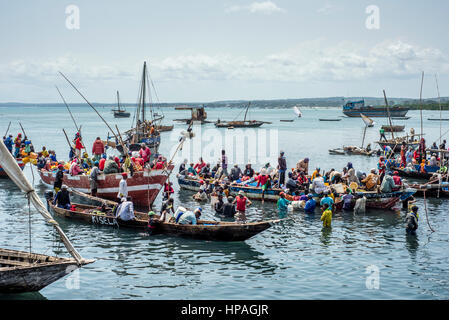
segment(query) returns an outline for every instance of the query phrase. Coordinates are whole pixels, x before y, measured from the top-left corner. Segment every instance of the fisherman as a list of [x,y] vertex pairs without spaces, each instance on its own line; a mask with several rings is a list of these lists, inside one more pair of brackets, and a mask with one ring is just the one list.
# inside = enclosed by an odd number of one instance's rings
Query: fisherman
[[320,202],[320,206],[324,206],[322,205],[327,204],[329,209],[332,210],[333,210],[334,201],[329,195],[329,191],[327,190],[324,191],[324,196],[321,200]]
[[393,191],[396,187],[394,180],[392,176],[388,174],[385,175],[380,187],[380,191],[383,193],[389,193]]
[[97,161],[99,161],[101,158],[102,154],[106,153],[105,152],[104,144],[103,143],[100,138],[101,137],[97,137],[93,144],[92,149],[92,153]]
[[285,197],[285,193],[283,192],[282,191],[279,195],[280,197],[277,202],[277,206],[278,210],[282,213],[285,213],[288,209],[288,205],[291,204],[291,201],[287,200]]
[[440,144],[439,149],[442,150],[446,150],[446,140],[442,140],[444,141]]
[[194,210],[194,212],[188,211],[178,211],[180,212],[176,214],[175,220],[176,218],[176,223],[181,224],[186,224],[197,225],[198,221],[199,220],[202,213],[202,209],[203,208],[199,207]]
[[205,189],[200,189],[192,198],[197,201],[201,202],[203,201],[207,201],[208,199],[208,197],[205,191],[203,190]]
[[8,137],[4,137],[4,140],[3,141],[9,152],[12,154],[13,146],[13,142],[12,137],[14,137],[10,134]]
[[354,198],[354,196],[349,188],[347,188],[345,192],[345,195],[342,196],[343,206],[343,210],[351,210],[352,208],[352,202]]
[[322,175],[318,173],[316,178],[313,180],[311,189],[317,194],[320,195],[326,190],[327,190],[327,188],[324,184],[324,179],[320,176]]
[[228,161],[227,157],[225,153],[225,150],[222,150],[221,163],[222,173],[224,176],[228,176],[228,172],[227,169],[228,165]]
[[174,192],[174,190],[172,186],[172,182],[169,181],[164,184],[163,196],[163,200],[165,200],[169,199]]
[[359,186],[360,182],[355,173],[355,169],[353,168],[352,168],[348,170],[347,179],[346,177],[348,184],[349,184],[354,182],[358,184]]
[[49,152],[50,154],[50,160],[54,162],[57,162],[57,158],[54,150],[53,150]]
[[227,199],[227,204],[226,202],[223,206],[223,215],[226,217],[234,217],[236,213],[236,209],[234,203],[233,205],[234,198],[231,196],[230,195]]
[[314,172],[313,172],[311,177],[312,181],[315,179],[317,174],[320,173],[321,169],[318,167],[317,167]]
[[151,153],[150,147],[149,149],[144,142],[143,144],[142,142],[139,152],[140,157],[143,159],[144,163],[146,163],[150,161]]
[[77,132],[74,142],[75,144],[75,154],[77,158],[80,158],[81,156],[81,150],[85,148],[82,142],[82,138],[79,132]]
[[199,162],[195,164],[194,169],[198,172],[196,173],[200,173],[201,169],[206,166],[206,164],[201,156],[199,159]]
[[264,201],[265,191],[271,187],[271,180],[269,175],[267,175],[267,172],[265,168],[263,168],[259,176],[257,176],[257,187],[261,186],[262,194],[262,203],[264,203]]
[[186,174],[182,172],[186,170],[186,165],[188,162],[188,160],[186,159],[184,159],[183,164],[182,162],[179,168],[179,174],[183,175],[187,175]]
[[211,176],[210,167],[210,163],[207,163],[206,166],[203,167],[200,172],[200,175],[204,177],[205,178],[210,178]]
[[385,130],[381,127],[379,131],[380,135],[380,141],[385,140],[383,141],[387,141],[387,139],[385,135]]
[[413,153],[413,150],[411,146],[406,153],[406,165],[405,163],[404,167],[408,165],[410,163],[412,163],[413,155],[414,151]]
[[413,128],[411,128],[410,131],[410,142],[414,142],[415,129]]
[[380,184],[383,180],[383,178],[386,172],[385,157],[383,156],[382,155],[379,159],[377,166],[377,167],[379,174]]
[[240,222],[242,223],[246,222],[246,207],[252,204],[252,202],[245,196],[243,191],[241,189],[233,202],[234,205],[236,203],[237,214],[236,218],[236,222]]
[[305,213],[312,214],[314,213],[317,203],[316,202],[313,198],[313,196],[310,192],[307,196],[307,201],[304,208]]
[[293,174],[294,173],[290,172],[288,174],[288,179],[286,185],[286,186],[289,190],[292,195],[298,188],[299,188],[297,180],[293,179]]
[[285,173],[287,169],[287,165],[285,156],[283,151],[280,151],[280,155],[278,158],[278,164],[277,168],[279,173],[279,180],[278,184],[281,189],[284,186],[285,182]]
[[64,166],[61,164],[58,165],[58,170],[55,177],[54,187],[54,191],[57,193],[61,188],[63,181],[63,176],[64,176],[63,172]]
[[122,173],[122,178],[119,183],[119,190],[117,196],[118,199],[120,200],[124,198],[128,197],[128,193],[127,178],[128,178],[127,173]]
[[240,179],[242,172],[240,168],[239,169],[238,164],[235,164],[231,171],[229,175],[229,177],[231,181],[235,181],[239,179]]
[[437,158],[435,153],[433,153],[430,159],[429,164],[431,166],[438,166],[438,163]]
[[96,196],[97,195],[98,183],[98,176],[100,173],[100,171],[98,167],[99,163],[100,162],[96,161],[95,160],[94,165],[89,175],[90,186],[91,190],[91,194],[92,196]]
[[416,231],[418,228],[418,224],[419,218],[418,209],[420,209],[416,206],[414,206],[411,208],[411,212],[408,213],[405,219],[406,223],[406,231],[407,233],[412,235],[416,235]]
[[402,186],[402,180],[399,175],[398,171],[394,171],[393,175],[393,179],[395,186],[393,190],[394,191],[395,191],[399,190]]
[[244,171],[243,172],[243,177],[247,179],[249,179],[253,177],[255,173],[254,169],[252,168],[250,163],[249,162],[246,166]]
[[296,165],[296,169],[300,172],[304,172],[305,175],[308,175],[308,170],[309,158],[304,158],[304,159],[299,161]]
[[400,165],[401,167],[405,167],[407,163],[406,155],[407,151],[407,145],[405,141],[403,141],[401,146],[400,155],[401,161]]
[[125,221],[135,220],[134,209],[133,204],[130,197],[125,197],[125,196],[121,198],[121,202],[116,211],[116,218],[120,218],[120,220]]
[[379,182],[379,177],[376,173],[376,169],[372,168],[370,172],[366,178],[361,181],[364,185],[365,183],[366,189],[367,191],[371,191],[375,189],[377,186]]
[[321,221],[323,221],[323,227],[331,227],[332,217],[332,212],[327,203],[326,203],[322,205],[322,207],[323,213],[321,217]]
[[22,142],[21,133],[18,133],[17,137],[14,140],[15,149],[14,153],[14,157],[17,158],[19,157],[19,154],[21,147]]
[[170,210],[173,214],[175,213],[174,208],[174,199],[172,198],[168,198],[167,200],[162,202],[161,213],[161,218],[166,216],[171,213],[170,212]]
[[83,173],[83,170],[79,167],[78,163],[78,159],[76,157],[72,162],[70,167],[69,172],[71,176],[75,176]]
[[104,171],[105,164],[106,160],[106,154],[103,154],[99,162],[99,169],[100,171]]
[[187,171],[189,175],[195,176],[199,175],[198,174],[194,168],[194,164],[192,163],[190,163],[190,165]]
[[104,174],[119,173],[120,171],[119,167],[118,167],[117,163],[111,155],[108,160],[105,161],[104,166],[103,172]]
[[70,197],[68,190],[66,185],[62,185],[61,190],[57,192],[53,202],[53,205],[57,205],[57,207],[69,210],[71,206]]
[[217,202],[215,202],[214,207],[215,212],[218,214],[223,214],[224,206],[223,195],[221,194],[219,194],[217,198],[218,198]]

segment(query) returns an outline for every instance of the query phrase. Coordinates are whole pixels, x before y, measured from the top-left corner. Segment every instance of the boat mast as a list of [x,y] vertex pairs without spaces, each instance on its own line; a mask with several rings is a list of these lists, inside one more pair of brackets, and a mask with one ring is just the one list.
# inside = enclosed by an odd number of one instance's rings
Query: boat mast
[[144,63],[142,78],[142,99],[141,104],[142,120],[141,118],[142,123],[145,122],[145,105],[146,87],[146,60]]
[[245,112],[244,121],[245,123],[246,119],[247,113],[250,106],[251,102],[249,102],[247,108]]
[[440,94],[439,90],[438,79],[437,74],[435,74],[436,85],[437,89],[439,105],[440,113],[440,131],[439,146],[441,145],[441,141],[442,121],[442,110]]
[[391,119],[389,107],[386,95],[385,90],[383,90],[384,98],[387,109],[388,116],[392,137],[393,141],[395,139],[394,136],[394,132]]
[[421,139],[423,136],[423,123],[422,110],[423,112],[422,95],[423,83],[424,75],[424,70],[422,73],[422,77],[420,93],[420,116],[421,134]]
[[120,112],[121,111],[120,107],[119,92],[117,89],[117,99],[118,111]]

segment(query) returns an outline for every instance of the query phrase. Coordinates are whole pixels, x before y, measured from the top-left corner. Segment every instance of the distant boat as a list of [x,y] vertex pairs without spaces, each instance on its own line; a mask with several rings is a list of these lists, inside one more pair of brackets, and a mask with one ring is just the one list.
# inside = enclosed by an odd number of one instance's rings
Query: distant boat
[[391,119],[398,120],[407,120],[411,118],[412,117],[391,117]]
[[286,120],[282,119],[279,121],[284,122],[292,122],[295,120],[291,119],[284,119]]
[[294,106],[293,109],[297,117],[302,117],[302,114],[300,110],[297,106]]
[[[365,100],[361,100],[359,101],[349,101],[344,105],[342,110],[344,114],[350,117],[361,117],[362,112],[365,116],[373,117],[389,117],[387,107],[379,106],[365,106]],[[400,107],[391,107],[389,111],[391,117],[405,117],[410,108]]]
[[320,118],[319,121],[340,121],[343,119],[328,119]]
[[216,120],[218,121],[214,123],[217,128],[230,128],[228,127],[238,128],[247,127],[252,128],[259,127],[264,124],[270,124],[271,122],[260,121],[256,120],[246,120],[248,111],[251,103],[248,103],[248,105],[245,112],[244,119],[243,121],[224,121]]
[[437,118],[429,118],[426,120],[433,121],[449,121],[449,119],[445,118],[441,119]]
[[387,125],[383,125],[382,128],[384,131],[389,132],[399,132],[404,131],[405,126],[397,125],[391,125],[393,126]]
[[114,114],[114,118],[126,118],[130,117],[130,113],[125,110],[120,108],[120,104],[119,91],[117,91],[117,109],[112,109],[112,110]]
[[373,127],[375,123],[373,120],[361,113],[361,115],[360,113],[362,119],[368,128],[369,127]]

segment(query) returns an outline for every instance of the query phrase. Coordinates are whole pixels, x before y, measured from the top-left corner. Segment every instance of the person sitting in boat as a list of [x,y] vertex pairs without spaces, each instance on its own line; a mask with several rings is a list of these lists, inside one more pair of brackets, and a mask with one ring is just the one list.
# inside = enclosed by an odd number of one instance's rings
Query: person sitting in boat
[[210,168],[210,164],[208,163],[207,162],[206,166],[204,166],[201,170],[199,174],[201,174],[199,175],[205,178],[210,178],[211,176]]
[[187,169],[186,166],[188,162],[188,160],[186,159],[184,159],[183,164],[182,162],[179,168],[179,172],[178,173],[182,175],[187,175],[184,173],[183,172]]
[[394,153],[391,147],[387,145],[385,145],[384,148],[384,156],[388,158],[389,157]]
[[66,185],[62,185],[61,190],[57,192],[57,193],[53,201],[53,205],[55,205],[59,208],[63,208],[64,209],[69,210],[71,206],[70,197],[69,193],[67,189],[68,189]]
[[117,163],[111,155],[108,160],[106,160],[104,164],[104,168],[103,172],[104,174],[119,173],[120,171],[119,167],[117,164]]
[[146,163],[150,161],[151,153],[150,147],[149,149],[144,142],[143,144],[142,142],[139,152],[140,157],[143,159],[144,163]]
[[332,171],[329,177],[330,177],[329,184],[338,184],[343,182],[342,173],[339,172],[335,170],[333,171]]
[[324,184],[324,180],[322,176],[318,173],[316,177],[312,182],[312,186],[311,188],[315,193],[319,195],[323,194],[326,189],[327,191],[327,187]]
[[292,195],[297,189],[298,191],[299,187],[298,180],[293,179],[293,173],[291,172],[288,173],[288,178],[286,183],[286,187],[290,192]]
[[420,173],[427,173],[426,166],[426,160],[424,159],[422,159],[422,161],[420,165]]
[[249,163],[245,166],[245,170],[243,172],[243,177],[246,181],[247,180],[253,177],[255,173],[254,169],[252,168],[250,163]]
[[13,146],[13,137],[11,134],[7,137],[4,137],[3,140],[4,143],[10,153],[12,154]]
[[311,177],[312,181],[315,179],[317,174],[320,173],[321,169],[318,167],[317,167],[314,172],[313,172]]
[[202,209],[203,208],[199,207],[194,210],[194,212],[188,211],[182,211],[178,209],[175,215],[175,219],[176,223],[181,224],[186,224],[197,225],[199,219],[200,219],[202,213]]
[[411,212],[408,213],[405,219],[406,223],[406,232],[409,234],[415,235],[418,228],[418,224],[419,218],[418,209],[420,209],[416,206],[414,206],[411,208]]
[[310,192],[307,196],[307,199],[309,200],[306,201],[304,209],[305,213],[312,214],[314,213],[317,203],[316,202],[313,198],[313,196]]
[[438,163],[437,156],[434,152],[431,156],[429,163],[430,166],[437,166],[439,165]]
[[116,218],[118,218],[124,221],[126,221],[135,220],[134,209],[131,197],[123,197],[122,196],[120,205],[117,207],[116,214]]
[[403,166],[406,166],[410,163],[412,163],[412,161],[414,154],[413,148],[410,147],[406,153],[405,158],[406,156],[406,164]]
[[227,199],[227,204],[226,202],[223,206],[223,215],[226,217],[234,217],[236,213],[236,208],[234,204],[233,205],[234,198],[231,196],[230,195]]
[[207,201],[208,199],[206,192],[202,189],[200,189],[194,196],[193,194],[193,199],[200,202]]
[[194,168],[194,164],[192,163],[190,163],[190,165],[188,169],[188,175],[191,176],[197,176],[198,174]]
[[233,168],[231,169],[229,177],[231,181],[235,181],[241,178],[242,172],[240,168],[239,169],[238,164],[235,164]]
[[393,189],[393,191],[399,191],[402,186],[402,180],[400,176],[398,171],[394,171],[393,174],[393,179],[395,186]]
[[369,142],[368,145],[367,145],[365,150],[368,152],[372,151],[371,150],[371,145]]
[[219,171],[220,165],[220,161],[218,161],[215,166],[211,169],[211,177],[216,178],[217,178],[217,172]]
[[379,177],[376,173],[376,169],[372,168],[370,172],[366,178],[361,181],[364,184],[367,191],[371,191],[376,189],[379,182]]
[[389,193],[393,191],[396,187],[394,180],[392,176],[388,174],[385,175],[380,187],[380,191],[383,193]]
[[83,170],[79,167],[78,163],[78,159],[76,157],[72,162],[70,166],[69,172],[71,176],[75,176],[83,173]]
[[304,172],[305,175],[308,175],[308,172],[309,158],[305,158],[301,160],[296,164],[296,169],[300,172]]
[[214,205],[214,209],[217,214],[223,214],[224,206],[223,195],[221,194],[219,194],[217,198],[217,200]]
[[262,193],[261,198],[262,196],[262,202],[264,202],[264,199],[266,190],[271,188],[271,179],[267,172],[265,168],[263,168],[260,174],[260,175],[257,176],[257,183],[256,187],[258,188],[260,185]]
[[440,144],[439,149],[440,150],[446,150],[446,140],[442,140],[444,141]]
[[199,172],[200,174],[201,169],[206,166],[206,163],[204,161],[202,157],[200,157],[199,160],[199,162],[195,164],[194,168],[198,174]]
[[356,169],[352,168],[348,170],[348,175],[347,173],[346,180],[348,184],[350,184],[354,182],[358,184],[358,185],[360,184],[360,180],[358,179],[356,175],[355,170]]
[[121,169],[121,164],[120,160],[116,155],[113,159],[116,164],[117,164],[118,172],[119,172],[123,171]]

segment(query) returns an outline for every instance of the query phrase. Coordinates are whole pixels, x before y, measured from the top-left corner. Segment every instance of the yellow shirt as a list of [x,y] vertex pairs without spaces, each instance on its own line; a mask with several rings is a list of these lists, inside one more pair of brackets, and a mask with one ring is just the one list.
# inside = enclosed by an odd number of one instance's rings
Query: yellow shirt
[[49,156],[49,154],[47,150],[43,150],[42,153],[43,157],[45,158]]
[[332,211],[328,209],[326,209],[323,213],[321,217],[321,221],[323,221],[323,227],[329,227],[331,226],[332,216]]

